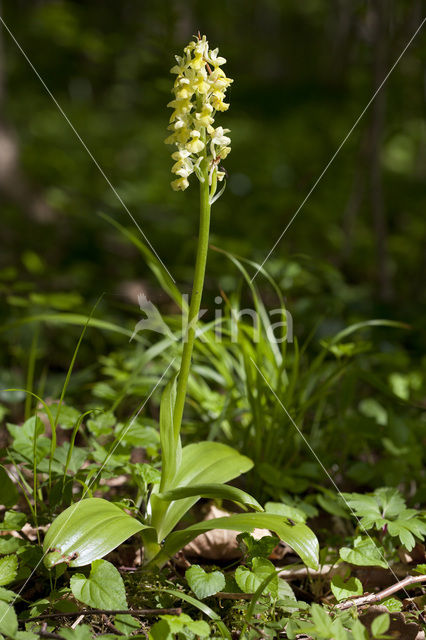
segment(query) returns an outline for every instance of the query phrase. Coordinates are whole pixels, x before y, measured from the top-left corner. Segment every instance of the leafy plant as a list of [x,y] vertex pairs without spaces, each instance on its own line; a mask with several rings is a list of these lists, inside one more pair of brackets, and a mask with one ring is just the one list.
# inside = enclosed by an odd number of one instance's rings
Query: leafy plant
[[[145,563],[160,566],[172,555],[201,532],[219,528],[249,531],[255,527],[267,527],[292,546],[308,566],[315,567],[318,561],[318,543],[312,531],[303,523],[293,524],[283,516],[261,512],[262,508],[255,499],[239,488],[225,485],[253,467],[252,461],[226,445],[215,442],[199,442],[182,447],[180,433],[203,289],[207,256],[211,206],[224,190],[216,193],[218,180],[223,180],[225,173],[219,169],[219,163],[230,152],[229,139],[222,127],[213,128],[213,110],[225,110],[228,106],[223,102],[226,88],[231,82],[220,68],[225,59],[217,57],[217,50],[211,52],[204,36],[190,43],[172,71],[178,75],[174,86],[175,100],[169,104],[174,108],[170,128],[173,132],[166,141],[177,146],[172,171],[179,176],[171,185],[176,191],[188,188],[188,176],[194,171],[200,183],[200,226],[192,294],[188,312],[188,323],[184,339],[179,371],[167,384],[162,395],[160,411],[161,476],[159,482],[152,485],[143,524],[121,512],[112,515],[113,506],[103,499],[89,498],[68,508],[54,521],[44,542],[45,562],[50,568],[63,561],[72,566],[82,566],[100,558],[131,534],[140,530],[143,539]],[[193,505],[202,497],[233,500],[245,508],[251,507],[259,513],[236,514],[225,518],[217,518],[193,525],[181,531],[172,532],[174,528]],[[80,508],[89,518],[82,517]],[[125,429],[119,437],[125,437]]]
[[426,533],[426,521],[424,512],[406,508],[405,500],[397,489],[386,487],[377,489],[371,494],[343,493],[342,495],[355,515],[359,517],[359,527],[364,531],[376,529],[384,535],[399,539],[402,545],[409,551],[414,547],[416,540],[424,540]]

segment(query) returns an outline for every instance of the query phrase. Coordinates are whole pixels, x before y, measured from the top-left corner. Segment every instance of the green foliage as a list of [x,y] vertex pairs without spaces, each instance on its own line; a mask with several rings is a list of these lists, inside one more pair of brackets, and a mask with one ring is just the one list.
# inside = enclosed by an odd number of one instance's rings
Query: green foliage
[[18,629],[18,621],[14,610],[12,606],[3,601],[0,601],[0,633],[4,634],[7,637],[14,638]]
[[248,563],[250,563],[254,557],[262,557],[266,558],[269,557],[276,546],[278,541],[276,537],[270,536],[264,536],[259,539],[254,538],[249,532],[243,532],[238,535],[237,538],[239,545],[243,552],[245,558]]
[[384,635],[388,629],[390,625],[390,617],[388,613],[383,613],[373,619],[371,626],[371,631],[374,638],[378,638],[385,637]]
[[348,505],[356,516],[360,517],[359,526],[364,531],[374,529],[385,532],[392,537],[399,537],[400,543],[410,551],[415,545],[415,537],[422,541],[426,535],[426,525],[425,514],[414,509],[407,509],[405,501],[398,490],[389,487],[376,489],[374,493],[369,495],[355,494],[342,494]]
[[223,573],[219,571],[212,571],[208,573],[201,567],[198,565],[193,565],[188,569],[186,570],[185,575],[187,582],[191,589],[198,598],[202,599],[215,594],[219,591],[223,590],[225,586],[225,577]]
[[274,573],[274,576],[264,588],[270,592],[271,596],[276,598],[278,595],[278,577],[274,566],[270,561],[265,558],[260,558],[254,557],[251,563],[251,569],[243,566],[238,567],[235,573],[235,579],[241,590],[245,593],[253,593],[258,590],[262,583]]
[[165,615],[160,617],[160,621],[154,624],[151,629],[149,638],[152,640],[173,640],[176,638],[186,638],[190,639],[201,638],[206,638],[210,637],[210,630],[209,626],[206,622],[193,620],[190,616],[183,614],[179,616]]
[[331,589],[337,601],[341,601],[355,596],[359,596],[363,594],[363,587],[361,582],[357,577],[351,577],[343,578],[337,575],[332,578],[331,583]]
[[45,537],[43,547],[45,555],[44,563],[49,569],[62,561],[71,566],[76,567],[87,565],[105,555],[131,536],[144,529],[144,525],[129,516],[117,506],[105,500],[97,498],[92,498],[77,502],[61,513],[50,527]]
[[100,559],[92,562],[90,574],[87,578],[83,575],[78,573],[74,574],[71,579],[70,584],[72,592],[76,599],[90,607],[104,609],[127,609],[127,604],[124,584],[120,574],[116,568],[110,563],[104,560]]
[[13,582],[17,574],[18,563],[18,559],[16,555],[7,555],[0,558],[0,586],[3,586]]
[[378,566],[384,568],[388,568],[388,563],[386,562],[383,548],[375,544],[374,540],[368,537],[357,536],[353,542],[353,548],[344,547],[340,548],[339,554],[341,559],[349,563],[360,566]]

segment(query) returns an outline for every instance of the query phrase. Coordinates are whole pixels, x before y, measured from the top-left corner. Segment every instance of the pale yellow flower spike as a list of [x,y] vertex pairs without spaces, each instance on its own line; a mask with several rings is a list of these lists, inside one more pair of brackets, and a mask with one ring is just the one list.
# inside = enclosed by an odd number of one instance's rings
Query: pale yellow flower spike
[[226,111],[230,105],[225,102],[225,93],[232,81],[220,67],[226,63],[226,59],[218,55],[219,49],[210,50],[206,36],[198,36],[185,47],[183,56],[175,56],[176,64],[170,71],[177,76],[173,88],[174,99],[167,105],[173,109],[168,128],[172,133],[166,138],[165,143],[176,145],[177,149],[172,155],[174,162],[172,173],[179,177],[170,183],[174,190],[185,190],[189,185],[188,178],[194,171],[203,182],[199,171],[200,162],[206,159],[208,164],[210,185],[223,179],[225,172],[219,169],[220,161],[226,157],[231,150],[229,137],[225,135],[229,130],[214,126],[215,111]]

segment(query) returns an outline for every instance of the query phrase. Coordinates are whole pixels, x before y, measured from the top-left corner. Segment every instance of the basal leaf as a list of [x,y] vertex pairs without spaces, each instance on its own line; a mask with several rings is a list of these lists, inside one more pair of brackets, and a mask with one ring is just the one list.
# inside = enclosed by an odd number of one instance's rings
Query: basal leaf
[[246,513],[244,514],[235,514],[228,517],[217,518],[200,522],[181,531],[175,531],[168,536],[162,549],[153,560],[153,564],[161,566],[175,553],[200,534],[215,529],[222,529],[238,531],[251,531],[255,528],[265,528],[273,531],[297,553],[308,567],[314,569],[318,568],[318,560],[319,548],[318,541],[315,535],[306,525],[299,523],[292,525],[284,518],[278,515],[263,513]]
[[100,559],[94,561],[88,578],[81,574],[76,574],[72,576],[70,583],[72,592],[75,598],[81,602],[94,608],[107,609],[127,609],[127,604],[124,584],[121,576],[117,569],[110,563],[104,560]]
[[43,550],[46,555],[43,562],[48,568],[65,561],[72,567],[83,566],[101,558],[114,549],[131,536],[147,527],[127,514],[116,505],[100,498],[88,498],[74,504],[61,513],[53,522],[46,535],[43,546]]
[[[182,458],[179,470],[174,479],[172,488],[181,487],[191,487],[196,484],[225,483],[237,477],[252,468],[253,464],[250,459],[240,454],[234,449],[224,444],[213,442],[201,442],[194,444],[190,444],[182,449]],[[157,531],[159,541],[165,538],[180,520],[185,513],[197,502],[199,496],[193,496],[166,504],[154,494],[151,499],[152,509],[152,524]]]
[[212,483],[208,484],[196,484],[186,487],[177,487],[158,495],[160,499],[170,501],[175,500],[179,500],[190,497],[199,497],[215,499],[223,499],[235,502],[239,504],[249,506],[258,511],[263,511],[263,509],[256,499],[244,491],[235,487],[224,484]]

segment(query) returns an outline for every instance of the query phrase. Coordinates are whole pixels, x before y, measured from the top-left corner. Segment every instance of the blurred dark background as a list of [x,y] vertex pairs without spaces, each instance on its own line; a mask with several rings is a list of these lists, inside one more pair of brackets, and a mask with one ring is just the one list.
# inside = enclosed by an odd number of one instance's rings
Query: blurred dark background
[[[226,192],[214,207],[211,243],[249,259],[262,262],[422,21],[426,8],[420,0],[218,0],[212,4],[195,0],[118,1],[2,0],[1,17],[184,292],[189,290],[197,229],[198,197],[196,185],[181,194],[170,189],[171,149],[165,142],[174,58],[199,29],[228,61],[225,71],[235,80],[230,91],[231,109],[217,118],[217,123],[231,129],[232,151],[225,164],[229,177]],[[413,353],[421,347],[425,304],[426,239],[425,208],[426,143],[425,108],[425,38],[421,30],[264,266],[281,286],[301,332],[311,330],[317,320],[325,317],[330,327],[338,328],[350,320],[384,317],[407,321],[414,329],[400,338]],[[99,214],[106,214],[138,233],[124,208],[4,26],[0,31],[0,172],[1,226],[0,285],[4,325],[42,311],[86,312],[101,293],[105,291],[104,312],[119,320],[130,308],[137,318],[136,293],[145,288],[158,304],[171,308],[137,249]],[[241,276],[219,253],[210,253],[206,298],[236,287]],[[4,363],[24,356],[32,334],[28,328],[16,341],[13,332],[5,333]],[[67,363],[77,332],[52,342],[59,349],[49,357]]]

